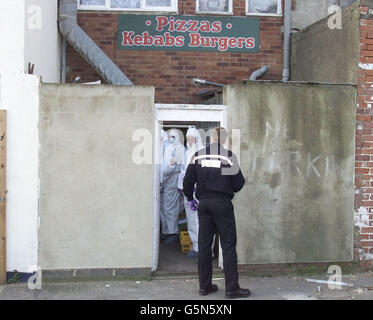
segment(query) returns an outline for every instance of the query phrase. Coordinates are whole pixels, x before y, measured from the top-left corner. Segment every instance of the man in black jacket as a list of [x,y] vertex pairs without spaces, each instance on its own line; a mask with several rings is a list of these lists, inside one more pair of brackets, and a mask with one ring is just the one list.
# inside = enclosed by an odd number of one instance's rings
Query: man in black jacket
[[211,143],[210,145],[196,153],[188,166],[183,183],[184,193],[190,203],[191,206],[195,206],[196,202],[193,198],[193,190],[196,183],[197,185],[196,197],[199,201],[198,209],[199,227],[199,233],[198,237],[199,249],[198,265],[200,288],[200,295],[206,295],[218,290],[217,285],[212,285],[212,255],[211,248],[214,235],[218,231],[223,252],[223,265],[225,276],[225,293],[227,298],[235,298],[246,297],[250,295],[250,289],[243,289],[239,287],[237,261],[236,245],[237,241],[235,220],[232,199],[235,193],[241,190],[245,182],[236,157],[233,153],[222,146],[226,141],[228,136],[226,129],[218,127],[212,130],[210,135]]

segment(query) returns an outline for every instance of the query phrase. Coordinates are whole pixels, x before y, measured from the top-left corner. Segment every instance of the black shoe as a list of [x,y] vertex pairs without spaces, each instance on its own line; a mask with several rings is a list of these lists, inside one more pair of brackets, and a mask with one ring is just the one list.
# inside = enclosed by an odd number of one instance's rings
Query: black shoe
[[226,292],[225,297],[230,299],[241,298],[247,297],[250,296],[251,293],[249,289],[245,289],[239,288],[238,290],[230,292]]
[[218,291],[218,286],[214,284],[212,284],[212,285],[209,289],[205,290],[207,289],[201,289],[200,288],[199,293],[201,296],[205,296],[209,294],[209,293],[213,293],[217,291]]

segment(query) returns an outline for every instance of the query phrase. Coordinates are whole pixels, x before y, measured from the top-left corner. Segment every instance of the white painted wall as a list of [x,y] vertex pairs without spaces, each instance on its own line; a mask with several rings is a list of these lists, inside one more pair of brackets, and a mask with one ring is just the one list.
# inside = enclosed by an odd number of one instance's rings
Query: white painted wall
[[35,65],[33,74],[40,75],[43,83],[59,83],[60,81],[61,53],[60,38],[58,30],[57,18],[58,14],[58,9],[57,0],[26,0],[25,15],[25,45],[24,68],[27,72],[29,62]]
[[1,41],[0,58],[0,75],[9,72],[24,72],[24,55],[25,13],[25,0],[10,0],[12,1],[0,0],[0,37]]
[[[38,154],[39,143],[38,136],[39,90],[40,76],[44,82],[58,83],[60,79],[60,42],[57,21],[57,0],[0,0],[0,37],[1,41],[0,56],[0,109],[7,109],[7,192],[7,271],[31,272],[30,267],[38,264],[38,198],[39,194],[38,165],[39,161]],[[34,75],[26,75],[29,62],[35,64]]]
[[25,0],[18,0],[6,1],[2,0],[0,4],[0,36],[2,48],[0,52],[0,109],[7,109],[7,192],[7,233],[7,271],[17,270],[21,272],[28,272],[29,266],[37,263],[37,192],[37,182],[38,176],[37,161],[37,140],[31,143],[37,133],[35,125],[31,127],[31,122],[35,122],[35,109],[38,97],[38,77],[24,75],[25,53]]
[[7,154],[6,158],[7,168],[6,173],[7,177],[6,188],[8,192],[6,205],[7,217],[6,231],[7,271],[31,272],[30,267],[38,264],[38,238],[37,234],[38,224],[38,206],[39,188],[38,167],[39,159],[38,150],[39,146],[38,129],[39,105],[39,76],[19,74],[2,75],[0,84],[2,95],[0,109],[7,109]]
[[60,83],[61,49],[61,43],[58,28],[57,16],[58,12],[57,0],[0,0],[0,37],[1,41],[0,58],[0,75],[7,73],[27,73],[29,62],[35,65],[34,74],[40,76],[45,83]]

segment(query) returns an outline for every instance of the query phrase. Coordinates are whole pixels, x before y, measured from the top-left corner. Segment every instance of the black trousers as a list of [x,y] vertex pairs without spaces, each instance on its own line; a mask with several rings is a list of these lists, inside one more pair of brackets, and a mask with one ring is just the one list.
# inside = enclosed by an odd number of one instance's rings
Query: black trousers
[[199,248],[198,265],[200,289],[207,289],[211,287],[212,283],[212,273],[213,269],[212,260],[212,245],[214,234],[218,231],[220,238],[223,254],[223,265],[225,277],[225,291],[228,292],[239,289],[238,278],[237,258],[236,247],[237,239],[236,232],[236,228],[233,205],[230,199],[218,198],[209,198],[207,199],[201,199],[199,203],[198,215],[199,219],[199,229],[198,242]]

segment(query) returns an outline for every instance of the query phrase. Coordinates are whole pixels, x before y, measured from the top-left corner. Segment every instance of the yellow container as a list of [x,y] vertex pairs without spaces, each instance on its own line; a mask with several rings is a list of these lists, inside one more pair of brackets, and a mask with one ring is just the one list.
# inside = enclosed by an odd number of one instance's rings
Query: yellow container
[[192,243],[190,239],[189,234],[187,231],[180,231],[180,233],[179,235],[181,247],[182,253],[186,253],[190,251],[192,247]]

